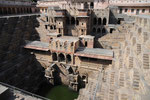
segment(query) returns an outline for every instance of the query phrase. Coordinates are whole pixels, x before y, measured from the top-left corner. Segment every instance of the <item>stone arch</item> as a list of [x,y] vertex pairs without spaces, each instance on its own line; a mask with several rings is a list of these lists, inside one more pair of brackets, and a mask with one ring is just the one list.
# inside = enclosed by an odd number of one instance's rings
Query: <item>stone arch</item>
[[87,9],[89,8],[89,6],[87,2],[84,3],[84,8]]
[[57,61],[57,54],[56,53],[52,53],[52,57],[53,61]]
[[97,33],[101,33],[101,29],[99,27],[97,30]]
[[90,8],[94,8],[94,3],[92,1],[90,4]]
[[113,33],[114,29],[110,28],[110,33]]
[[46,16],[46,20],[48,23],[49,19],[48,16]]
[[84,29],[81,29],[82,34],[84,31]]
[[65,55],[61,53],[58,55],[59,61],[60,62],[65,62]]
[[134,10],[136,9],[131,9],[131,13],[134,13]]
[[93,31],[94,34],[96,32],[96,28],[93,28],[92,32]]
[[76,20],[76,25],[79,25],[79,20]]
[[71,47],[75,46],[74,45],[73,41],[72,43],[71,41]]
[[140,11],[140,9],[137,9],[136,11],[136,15],[138,15]]
[[106,29],[104,27],[102,30],[102,35],[105,35],[106,31]]
[[56,30],[56,25],[54,25],[54,30]]
[[68,24],[70,24],[70,20],[69,17],[66,17],[66,24],[70,25]]
[[101,18],[98,18],[98,25],[101,25]]
[[88,44],[86,40],[85,42],[85,46],[86,48]]
[[71,24],[74,25],[75,23],[75,18],[73,16],[71,19]]
[[106,25],[107,21],[107,19],[105,17],[103,20],[103,25]]
[[121,19],[120,20],[118,17],[117,24],[121,24]]
[[122,14],[123,9],[121,9],[120,8],[119,13]]
[[47,27],[49,26],[45,25],[45,29],[47,29]]
[[45,12],[46,14],[48,10],[46,9],[48,8],[45,8]]
[[61,29],[60,28],[58,29],[59,33],[61,33]]
[[50,26],[51,31],[53,28],[53,26]]
[[71,60],[71,55],[68,54],[66,57],[66,59],[67,63],[71,63],[72,59]]
[[96,25],[97,24],[97,20],[96,16],[93,20],[93,24]]

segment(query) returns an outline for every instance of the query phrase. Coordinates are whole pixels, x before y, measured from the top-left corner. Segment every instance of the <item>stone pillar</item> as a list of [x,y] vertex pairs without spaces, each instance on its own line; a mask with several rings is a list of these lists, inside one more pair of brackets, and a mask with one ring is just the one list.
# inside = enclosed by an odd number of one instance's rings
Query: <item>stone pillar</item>
[[14,14],[18,13],[17,12],[17,9],[15,7],[14,9]]
[[27,13],[27,8],[25,8],[25,13]]

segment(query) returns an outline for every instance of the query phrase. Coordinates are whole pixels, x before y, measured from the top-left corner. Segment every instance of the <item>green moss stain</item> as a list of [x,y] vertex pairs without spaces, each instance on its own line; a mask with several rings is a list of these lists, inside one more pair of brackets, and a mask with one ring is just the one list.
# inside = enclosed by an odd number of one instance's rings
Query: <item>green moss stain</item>
[[46,97],[52,100],[73,100],[77,98],[78,97],[78,93],[70,89],[66,86],[62,85],[58,85],[60,86],[56,86],[54,87],[49,91],[48,92],[46,95]]

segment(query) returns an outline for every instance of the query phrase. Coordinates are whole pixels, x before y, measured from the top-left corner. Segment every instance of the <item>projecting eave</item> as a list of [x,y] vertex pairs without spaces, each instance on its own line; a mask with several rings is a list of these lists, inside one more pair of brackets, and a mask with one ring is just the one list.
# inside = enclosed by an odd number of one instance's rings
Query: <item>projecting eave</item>
[[111,28],[116,28],[121,25],[113,24],[108,24],[108,27]]
[[49,43],[47,43],[39,41],[26,41],[26,46],[25,44],[24,48],[29,49],[43,51],[49,51]]
[[134,15],[132,16],[143,18],[150,19],[150,15]]
[[47,33],[47,36],[54,36],[57,37],[62,35],[59,33]]
[[105,60],[113,60],[113,52],[114,51],[105,49],[93,48],[80,48],[82,47],[78,48],[75,54],[77,56],[84,57],[93,58]]
[[89,16],[76,16],[79,18],[89,18]]
[[150,3],[133,3],[129,4],[121,3],[123,4],[119,3],[121,4],[110,4],[113,6],[126,7],[150,7]]
[[64,15],[58,15],[54,16],[54,17],[58,18],[65,17]]

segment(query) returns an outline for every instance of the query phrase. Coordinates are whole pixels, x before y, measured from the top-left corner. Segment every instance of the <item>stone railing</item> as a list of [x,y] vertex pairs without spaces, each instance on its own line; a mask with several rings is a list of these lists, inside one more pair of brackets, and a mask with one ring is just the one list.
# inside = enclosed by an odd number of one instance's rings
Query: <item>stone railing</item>
[[20,93],[20,94],[32,96],[34,98],[36,98],[40,100],[50,100],[50,99],[37,95],[32,93],[18,88],[7,84],[5,83],[0,82],[0,85],[6,86],[7,87],[12,91],[16,93]]
[[0,0],[0,5],[26,5],[27,6],[34,5],[34,3],[30,1],[24,1],[26,0],[22,1],[8,1],[2,0],[1,2]]

